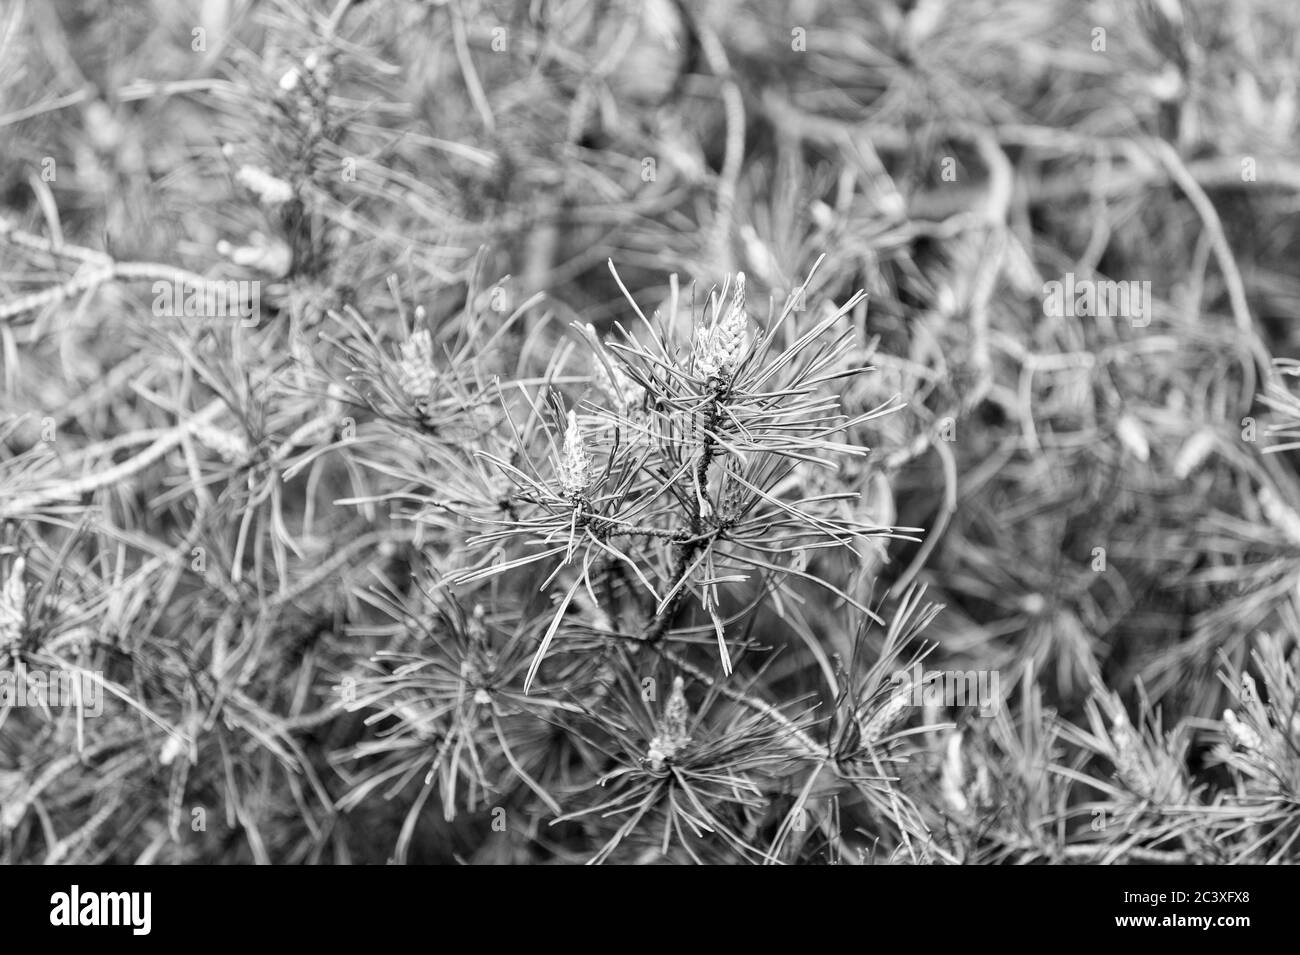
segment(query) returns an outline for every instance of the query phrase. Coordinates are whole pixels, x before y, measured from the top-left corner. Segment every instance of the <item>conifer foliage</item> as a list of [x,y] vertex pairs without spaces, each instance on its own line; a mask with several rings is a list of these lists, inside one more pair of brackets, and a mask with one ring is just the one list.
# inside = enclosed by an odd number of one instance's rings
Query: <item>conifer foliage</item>
[[0,862],[995,864],[1277,863],[1300,859],[1300,392],[1293,325],[1299,14],[1286,3],[834,0],[632,4],[281,0],[113,4],[19,0],[0,5]]

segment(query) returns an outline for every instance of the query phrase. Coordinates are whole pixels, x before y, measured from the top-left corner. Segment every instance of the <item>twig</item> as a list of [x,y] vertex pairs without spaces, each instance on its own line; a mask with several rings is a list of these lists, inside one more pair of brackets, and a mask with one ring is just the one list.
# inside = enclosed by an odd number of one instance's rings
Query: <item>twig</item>
[[670,649],[662,648],[658,651],[677,667],[689,675],[733,702],[760,713],[775,721],[790,733],[790,738],[801,756],[822,761],[831,761],[831,755],[828,749],[812,739],[778,709],[772,705],[717,682],[709,675]]
[[457,57],[470,98],[481,117],[485,128],[490,132],[495,131],[495,119],[474,65],[469,48],[463,12],[459,3],[453,3],[450,8],[453,32],[453,41]]
[[930,445],[940,458],[943,468],[945,491],[943,502],[930,530],[911,562],[890,590],[891,599],[899,599],[925,564],[956,510],[957,500],[957,479],[955,457],[945,441],[930,441]]
[[215,399],[185,422],[170,430],[137,456],[104,471],[64,482],[53,487],[19,496],[0,506],[0,519],[14,518],[57,501],[78,498],[119,482],[149,467],[182,442],[186,434],[213,421],[227,406],[223,400]]
[[[1121,851],[1118,860],[1157,864],[1184,865],[1191,861],[1185,851],[1177,850],[1160,850],[1136,847]],[[1103,846],[1074,845],[1064,847],[1060,853],[1068,860],[1094,863],[1116,852],[1114,846]]]
[[721,82],[727,132],[723,166],[719,177],[712,249],[713,260],[726,274],[733,271],[731,239],[736,191],[744,155],[745,113],[742,94],[733,76],[726,52],[715,31],[701,17],[696,16],[696,27],[705,57],[710,69]]
[[[1266,376],[1272,360],[1256,331],[1249,309],[1243,281],[1216,209],[1202,188],[1190,174],[1175,150],[1167,141],[1157,139],[1150,141],[1152,150],[1187,197],[1200,216],[1226,284],[1234,319],[1238,330],[1245,340],[1244,346]],[[1243,384],[1244,405],[1248,408],[1256,390],[1257,368],[1243,361],[1246,380]]]

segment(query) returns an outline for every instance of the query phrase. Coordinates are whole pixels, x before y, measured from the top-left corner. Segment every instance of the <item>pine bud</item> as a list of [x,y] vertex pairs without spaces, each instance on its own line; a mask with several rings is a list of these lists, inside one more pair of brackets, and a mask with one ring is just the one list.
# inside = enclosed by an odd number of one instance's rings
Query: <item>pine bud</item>
[[25,621],[25,607],[27,591],[24,578],[25,566],[25,559],[21,557],[14,561],[7,580],[0,594],[0,650],[19,643]]
[[605,363],[597,361],[595,367],[595,379],[598,387],[613,399],[617,407],[624,408],[638,404],[644,398],[645,390],[626,373],[619,363],[611,359],[609,363],[610,370],[606,369]]
[[1112,721],[1111,735],[1114,748],[1113,761],[1117,776],[1132,792],[1143,798],[1151,798],[1155,791],[1155,785],[1141,757],[1135,732],[1124,715],[1119,713]]
[[646,757],[653,771],[661,771],[665,762],[674,757],[691,741],[687,733],[687,723],[689,716],[689,710],[684,691],[684,682],[682,676],[675,676],[671,693],[665,704],[663,717],[659,725],[660,732],[651,740]]
[[1283,501],[1266,483],[1259,488],[1258,499],[1262,513],[1268,524],[1282,531],[1292,545],[1300,544],[1300,515]]
[[592,480],[590,459],[585,448],[583,436],[578,425],[576,413],[571,410],[568,415],[568,424],[558,474],[561,486],[567,496],[576,497],[589,487]]
[[713,326],[698,332],[695,344],[695,361],[697,369],[705,378],[712,378],[732,371],[748,345],[748,318],[745,308],[745,277],[743,272],[736,274],[736,282],[731,301],[725,313]]
[[1123,414],[1116,423],[1116,432],[1121,442],[1139,463],[1148,461],[1150,456],[1150,447],[1142,427],[1136,418],[1129,414]]
[[430,332],[424,328],[413,333],[408,340],[400,346],[401,356],[399,363],[399,385],[409,396],[417,400],[427,399],[432,393],[437,374],[433,358],[433,344]]
[[940,782],[941,794],[945,802],[954,813],[963,814],[969,809],[969,802],[964,791],[965,769],[962,747],[963,734],[958,730],[948,736]]
[[1198,468],[1200,467],[1215,448],[1217,441],[1213,428],[1206,427],[1197,431],[1184,443],[1175,459],[1172,470],[1178,479],[1186,479]]
[[[594,384],[614,400],[617,407],[624,408],[638,403],[644,398],[645,390],[628,375],[621,363],[611,356],[606,348],[603,360],[596,358],[594,370]],[[593,343],[598,341],[594,326],[588,323],[586,327]]]
[[873,745],[889,733],[907,709],[912,705],[913,689],[913,681],[911,675],[903,671],[893,681],[894,688],[889,695],[870,718],[861,720],[860,725],[862,740],[864,744]]
[[288,202],[294,198],[294,190],[290,183],[252,165],[243,165],[236,174],[236,180],[257,195],[260,202],[269,207],[274,207]]
[[1262,740],[1258,732],[1246,723],[1240,720],[1232,710],[1225,709],[1223,719],[1228,735],[1236,746],[1248,752],[1258,752],[1262,747]]

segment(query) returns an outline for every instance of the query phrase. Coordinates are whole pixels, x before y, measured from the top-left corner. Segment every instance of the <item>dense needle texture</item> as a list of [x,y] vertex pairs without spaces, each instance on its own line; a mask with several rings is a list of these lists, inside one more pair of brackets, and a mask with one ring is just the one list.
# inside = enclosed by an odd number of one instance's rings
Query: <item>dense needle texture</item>
[[1300,861],[1300,288],[1298,276],[1300,5],[1282,0],[806,0],[458,2],[330,0],[76,3],[0,2],[0,863],[1268,864]]

